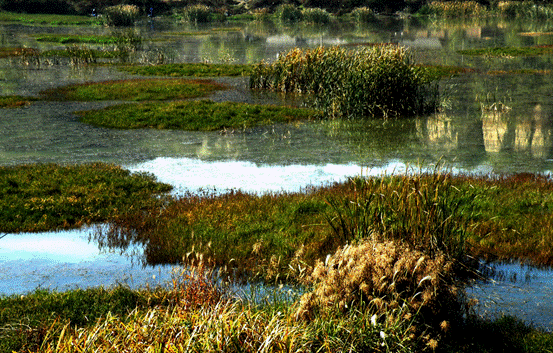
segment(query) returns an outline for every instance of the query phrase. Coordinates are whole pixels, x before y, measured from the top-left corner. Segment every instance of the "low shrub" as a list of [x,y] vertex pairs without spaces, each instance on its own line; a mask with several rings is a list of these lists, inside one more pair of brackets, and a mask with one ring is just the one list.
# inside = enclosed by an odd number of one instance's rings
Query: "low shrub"
[[116,5],[114,6],[110,6],[103,9],[103,13],[105,22],[108,26],[132,26],[138,17],[140,11],[137,5]]
[[438,104],[438,90],[432,83],[426,69],[412,64],[412,57],[406,48],[394,45],[377,45],[370,48],[355,50],[350,50],[340,47],[308,49],[294,49],[282,55],[272,64],[261,62],[254,68],[250,77],[250,88],[261,89],[290,93],[299,93],[308,96],[316,108],[321,109],[328,117],[353,118],[375,116],[389,117],[394,116],[410,116],[427,113],[435,110]]

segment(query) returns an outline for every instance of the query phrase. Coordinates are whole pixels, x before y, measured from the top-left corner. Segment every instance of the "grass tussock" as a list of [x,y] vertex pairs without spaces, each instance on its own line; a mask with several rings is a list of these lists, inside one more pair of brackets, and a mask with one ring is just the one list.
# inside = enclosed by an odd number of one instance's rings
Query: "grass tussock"
[[189,5],[180,10],[175,12],[174,15],[182,20],[182,21],[192,23],[206,23],[211,22],[212,18],[212,9],[208,6],[201,4],[197,4],[193,5]]
[[81,117],[81,121],[93,125],[111,128],[128,129],[144,128],[173,129],[196,131],[208,131],[245,129],[260,125],[269,125],[279,123],[288,123],[305,120],[311,120],[317,118],[317,112],[309,109],[275,106],[258,105],[228,102],[218,103],[208,100],[183,101],[164,103],[151,103],[119,105],[108,107],[104,109],[77,112]]
[[139,6],[134,5],[130,5],[123,4],[119,5],[109,6],[103,9],[103,18],[107,26],[132,26],[138,17],[140,12]]
[[215,91],[220,90],[225,88],[225,86],[208,80],[162,79],[132,79],[128,80],[107,81],[70,85],[41,92],[46,99],[53,100],[93,101],[106,100],[122,100],[143,101],[179,99],[193,98],[206,96]]
[[253,89],[272,90],[282,92],[304,94],[311,98],[315,107],[322,110],[329,117],[353,118],[372,116],[392,117],[397,116],[409,116],[426,113],[437,108],[437,89],[431,83],[425,69],[414,65],[413,60],[407,49],[393,45],[382,45],[356,50],[350,50],[338,47],[327,48],[321,47],[309,50],[294,49],[280,56],[275,62],[270,64],[262,62],[255,67],[250,77],[250,85]]
[[96,164],[69,166],[49,165],[28,165],[0,168],[0,232],[42,231],[65,228],[73,228],[92,223],[104,221],[119,214],[151,207],[158,202],[152,196],[169,191],[171,186],[155,182],[152,176],[145,174],[133,174],[119,167],[105,164]]
[[[461,304],[453,262],[444,254],[438,254],[432,257],[420,251],[415,250],[397,241],[377,242],[367,239],[355,245],[348,245],[338,250],[323,262],[319,260],[310,278],[315,284],[314,290],[303,295],[296,312],[297,317],[304,320],[312,320],[316,317],[323,317],[334,311],[343,313],[353,310],[364,310],[365,314],[372,317],[374,327],[379,320],[390,320],[387,314],[398,310],[405,320],[412,325],[409,329],[411,335],[405,340],[414,340],[436,347],[438,336],[430,335],[429,330],[435,334],[450,327],[450,321],[459,322],[464,309]],[[409,322],[410,317],[417,320],[421,327],[417,327],[415,320]]]
[[476,1],[433,1],[424,6],[423,13],[430,13],[440,17],[453,18],[457,18],[461,17],[465,18],[472,17],[481,17],[487,14],[487,8]]

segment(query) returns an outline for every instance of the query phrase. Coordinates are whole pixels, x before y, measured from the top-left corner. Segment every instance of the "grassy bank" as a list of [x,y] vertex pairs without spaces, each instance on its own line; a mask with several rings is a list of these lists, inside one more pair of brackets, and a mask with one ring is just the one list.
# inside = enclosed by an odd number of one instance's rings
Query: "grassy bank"
[[113,106],[100,110],[81,111],[76,113],[81,116],[82,122],[98,126],[122,129],[148,128],[167,129],[178,129],[194,131],[213,131],[227,129],[245,129],[260,125],[269,125],[279,123],[286,123],[314,119],[319,116],[315,110],[287,107],[259,105],[227,102],[219,103],[207,100],[195,101],[183,101],[164,103],[151,103],[120,105]]
[[96,222],[101,222],[127,212],[132,212],[153,206],[160,201],[152,196],[169,191],[171,186],[155,182],[152,176],[144,174],[132,174],[117,166],[98,163],[72,166],[46,165],[27,165],[12,167],[0,167],[0,232],[42,231],[65,228],[73,228]]

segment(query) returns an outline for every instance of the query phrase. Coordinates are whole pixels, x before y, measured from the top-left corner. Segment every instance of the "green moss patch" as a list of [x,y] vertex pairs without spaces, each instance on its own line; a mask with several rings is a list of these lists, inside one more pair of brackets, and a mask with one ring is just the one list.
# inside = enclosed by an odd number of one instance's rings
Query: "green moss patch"
[[163,103],[148,103],[119,105],[106,108],[102,110],[93,110],[76,113],[81,116],[81,121],[97,126],[125,129],[142,128],[173,129],[212,131],[228,128],[247,128],[259,125],[264,125],[312,119],[316,116],[316,111],[307,109],[274,106],[256,105],[229,102],[217,103],[207,100],[199,101],[183,101]]
[[553,53],[553,46],[545,45],[543,46],[519,47],[503,47],[483,48],[479,48],[463,50],[457,51],[463,55],[477,56],[500,57],[509,57],[532,56],[545,55]]
[[152,195],[169,191],[171,187],[165,184],[157,183],[152,176],[145,174],[132,174],[118,166],[98,163],[72,166],[62,166],[53,164],[39,165],[27,165],[12,167],[0,167],[0,232],[41,231],[64,228],[78,227],[84,224],[103,221],[123,213],[136,211],[153,205],[160,201]]
[[183,99],[207,96],[214,91],[224,89],[226,86],[207,80],[164,79],[135,79],[133,80],[127,80],[109,81],[71,85],[44,91],[42,93],[47,99],[52,100],[96,101],[103,100],[128,100],[137,101]]
[[150,76],[190,77],[188,76],[198,77],[208,77],[231,76],[245,76],[249,75],[252,69],[252,65],[224,64],[190,63],[185,63],[181,64],[167,64],[151,66],[122,66],[118,68],[121,70],[132,74]]

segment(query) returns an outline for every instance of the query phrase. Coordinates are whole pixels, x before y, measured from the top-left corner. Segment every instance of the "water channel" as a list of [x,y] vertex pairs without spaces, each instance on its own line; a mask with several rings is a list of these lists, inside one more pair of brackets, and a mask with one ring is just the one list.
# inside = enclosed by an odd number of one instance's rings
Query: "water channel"
[[[143,130],[122,131],[92,127],[79,123],[73,111],[98,108],[117,102],[35,102],[27,107],[0,110],[0,165],[14,165],[26,163],[78,163],[95,161],[117,163],[131,170],[152,172],[159,180],[173,185],[177,194],[208,188],[221,191],[234,188],[256,193],[300,190],[307,185],[320,185],[360,174],[402,173],[407,165],[433,166],[441,159],[457,171],[487,174],[511,172],[551,173],[553,168],[553,83],[550,71],[552,56],[524,58],[485,58],[460,55],[457,50],[478,47],[544,45],[553,44],[553,38],[547,24],[492,21],[481,23],[443,23],[432,21],[425,23],[411,19],[386,18],[373,25],[332,24],[324,27],[259,23],[234,24],[216,24],[206,28],[178,24],[158,18],[132,29],[144,39],[143,48],[132,55],[130,61],[145,63],[160,57],[166,62],[220,62],[251,63],[274,60],[278,53],[299,46],[338,45],[359,46],[371,43],[394,42],[411,47],[417,61],[426,64],[459,65],[470,69],[470,73],[442,80],[440,84],[445,109],[440,114],[397,121],[367,121],[362,123],[338,124],[331,122],[270,126],[228,133]],[[161,284],[171,276],[171,267],[142,267],[123,254],[102,251],[88,242],[89,228],[75,231],[32,234],[0,234],[0,294],[20,294],[39,287],[62,290],[77,287],[123,283],[133,286]],[[512,314],[549,330],[553,329],[553,306],[547,299],[553,290],[553,277],[550,272],[513,265],[501,265],[504,272],[519,272],[516,282],[510,273],[486,283],[477,283],[468,294],[479,297],[482,315]],[[27,65],[17,58],[0,58],[0,95],[37,95],[45,89],[72,83],[134,77],[109,66],[72,66],[63,61]],[[24,46],[46,50],[65,46],[36,41],[35,35],[49,33],[110,34],[110,29],[102,27],[46,27],[0,24],[0,47]],[[231,90],[215,94],[211,99],[284,104],[284,98],[269,94],[256,94],[249,91],[246,78],[226,78]],[[481,110],[494,104],[509,106],[506,110]],[[533,70],[530,75],[521,70]]]

